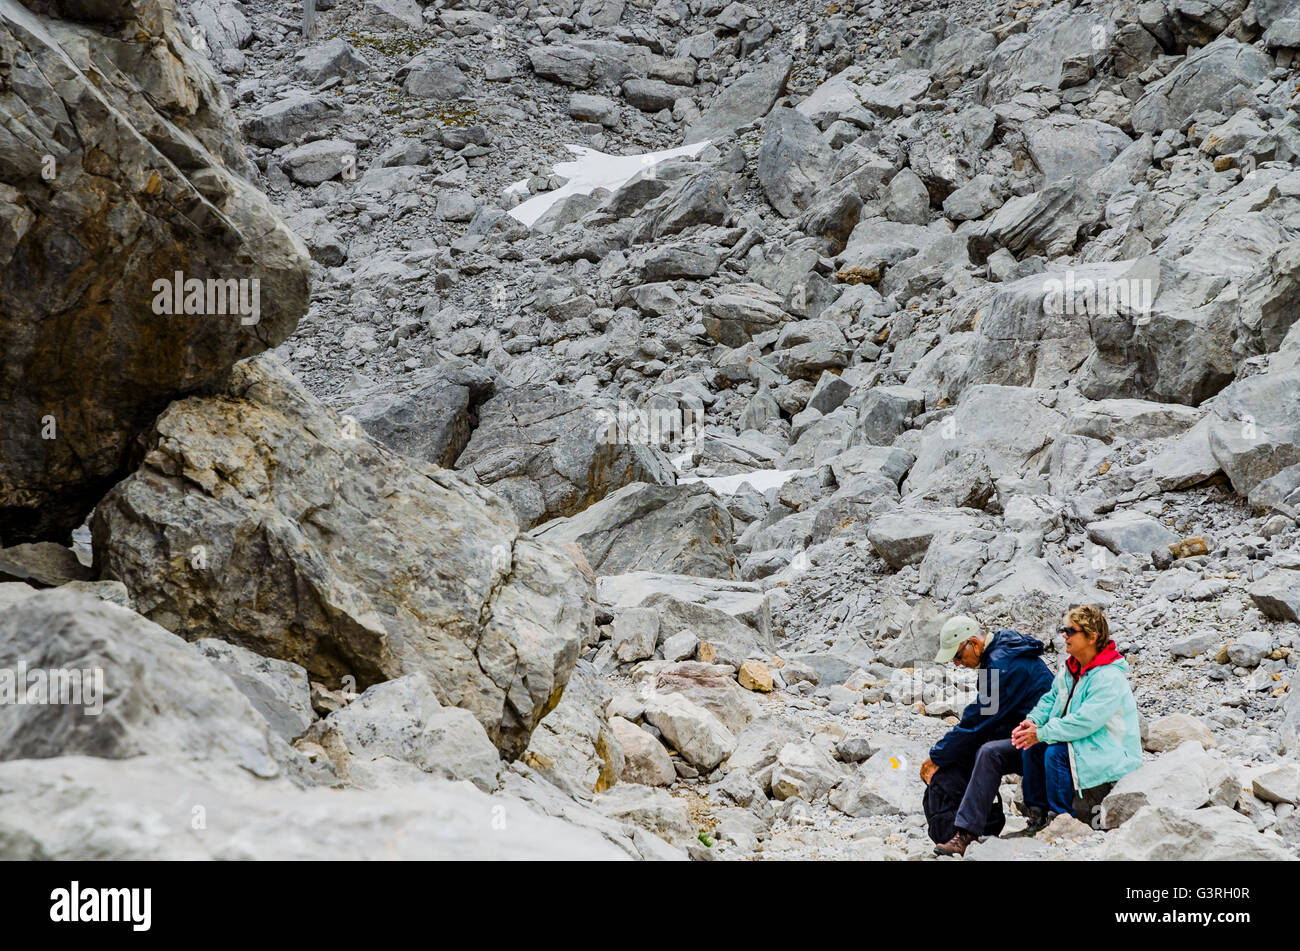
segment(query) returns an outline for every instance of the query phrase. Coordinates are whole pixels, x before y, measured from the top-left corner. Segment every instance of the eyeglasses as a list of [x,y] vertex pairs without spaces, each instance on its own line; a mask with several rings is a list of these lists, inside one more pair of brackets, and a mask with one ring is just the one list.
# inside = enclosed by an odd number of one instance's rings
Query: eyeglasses
[[958,648],[956,653],[953,658],[954,663],[960,663],[962,659],[965,650],[969,643],[969,639],[962,641]]
[[1069,636],[1082,634],[1083,630],[1073,627],[1063,626],[1057,631],[1068,638]]

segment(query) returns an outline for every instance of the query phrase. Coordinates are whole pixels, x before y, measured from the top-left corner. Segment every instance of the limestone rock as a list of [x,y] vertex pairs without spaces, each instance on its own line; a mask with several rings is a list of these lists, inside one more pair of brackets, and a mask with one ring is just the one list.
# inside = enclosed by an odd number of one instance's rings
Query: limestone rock
[[1236,802],[1239,784],[1229,765],[1219,753],[1205,752],[1198,740],[1187,740],[1175,749],[1140,767],[1119,780],[1100,806],[1100,816],[1104,828],[1114,829],[1126,822],[1145,806],[1171,806],[1188,809],[1196,809],[1208,804],[1228,805]]
[[655,447],[624,440],[617,431],[615,416],[585,398],[553,386],[530,385],[500,390],[479,408],[479,423],[456,466],[506,498],[526,529],[554,517],[576,514],[616,489],[636,481],[658,484],[674,484],[675,475],[665,455]]
[[1205,750],[1214,749],[1217,743],[1210,729],[1199,719],[1186,714],[1174,714],[1159,719],[1150,724],[1144,745],[1145,750],[1160,753],[1172,751],[1185,742],[1191,740],[1198,741]]
[[728,757],[735,747],[735,737],[715,715],[678,693],[658,693],[646,699],[644,716],[647,721],[660,730],[666,740],[691,764],[703,770],[711,770]]
[[1202,809],[1193,809],[1170,805],[1148,805],[1140,810],[1120,829],[1107,837],[1100,856],[1108,860],[1133,861],[1189,861],[1296,860],[1276,838],[1260,834],[1250,819],[1223,805]]
[[543,775],[559,786],[580,795],[607,789],[626,775],[625,755],[619,736],[604,715],[610,698],[608,686],[590,663],[579,661],[569,679],[559,703],[539,724],[531,737],[524,759]]
[[1300,621],[1300,571],[1292,569],[1276,569],[1248,587],[1247,592],[1260,610],[1275,620],[1296,622]]
[[501,499],[451,473],[402,459],[350,431],[271,358],[237,366],[225,396],[195,397],[173,404],[157,421],[140,469],[116,487],[97,507],[93,528],[96,559],[107,577],[123,581],[146,616],[196,639],[210,635],[304,667],[313,678],[335,687],[348,674],[361,689],[406,673],[424,672],[441,702],[471,710],[508,758],[521,753],[535,724],[556,704],[593,618],[588,582],[570,558],[521,534],[513,514]]
[[487,793],[498,787],[499,755],[480,723],[466,710],[440,705],[423,673],[412,673],[369,688],[360,697],[318,722],[306,736],[334,754],[336,771],[353,785],[363,789],[379,789],[423,783],[424,773],[454,780],[468,780]]
[[[0,786],[24,793],[0,797],[0,853],[28,860],[305,860],[333,854],[357,858],[427,860],[554,859],[623,860],[629,854],[596,831],[550,817],[522,799],[489,796],[470,785],[426,777],[418,786],[382,791],[297,789],[285,782],[270,783],[203,763],[186,766],[154,754],[116,762],[83,755],[0,763]],[[203,808],[206,828],[196,831],[190,823],[197,808]],[[506,822],[506,833],[491,826],[495,807]]]
[[[178,637],[130,610],[85,595],[54,590],[36,594],[0,613],[0,667],[12,671],[24,663],[29,671],[27,684],[14,684],[33,699],[33,684],[45,683],[43,694],[59,696],[59,703],[14,703],[12,697],[0,706],[0,755],[5,759],[87,756],[121,759],[149,755],[165,756],[174,761],[197,760],[219,761],[265,778],[282,775],[280,760],[288,749],[264,719],[224,673]],[[49,670],[64,670],[57,684],[48,677]]]
[[193,643],[200,653],[225,673],[252,705],[284,739],[291,741],[303,733],[315,719],[311,704],[311,687],[305,670],[297,665],[263,656],[224,641],[203,637]]
[[742,665],[738,671],[737,678],[740,686],[748,690],[759,692],[771,692],[773,688],[773,680],[771,672],[765,665],[759,662],[751,661]]
[[632,722],[617,715],[609,718],[610,727],[623,752],[624,764],[619,777],[623,782],[636,783],[652,786],[667,786],[676,781],[677,775],[668,752],[659,740]]
[[732,517],[723,504],[704,484],[654,485],[639,482],[620,488],[576,515],[547,522],[534,531],[534,536],[558,547],[572,542],[581,547],[590,565],[598,575],[643,570],[728,579],[736,577],[735,555],[731,545]]

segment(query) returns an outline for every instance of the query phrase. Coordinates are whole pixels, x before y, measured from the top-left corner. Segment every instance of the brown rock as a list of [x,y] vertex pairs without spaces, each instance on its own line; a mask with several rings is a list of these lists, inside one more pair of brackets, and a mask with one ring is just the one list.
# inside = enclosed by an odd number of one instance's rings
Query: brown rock
[[87,581],[93,578],[93,570],[81,564],[72,549],[50,542],[40,542],[14,546],[0,550],[0,582],[25,582],[37,587],[54,587],[74,581]]
[[738,672],[738,681],[743,688],[758,692],[771,692],[773,688],[773,678],[771,672],[764,664],[754,661],[743,663]]
[[1209,548],[1204,538],[1200,536],[1191,536],[1168,546],[1169,550],[1175,559],[1181,559],[1209,554]]
[[0,17],[0,62],[5,64],[0,110],[10,121],[0,193],[0,405],[6,410],[0,442],[0,521],[7,541],[65,540],[107,489],[125,475],[133,440],[176,397],[220,381],[235,362],[279,344],[291,334],[309,302],[311,262],[306,248],[248,176],[253,174],[223,92],[205,56],[194,52],[173,0],[137,0],[131,3],[26,4],[23,17]]

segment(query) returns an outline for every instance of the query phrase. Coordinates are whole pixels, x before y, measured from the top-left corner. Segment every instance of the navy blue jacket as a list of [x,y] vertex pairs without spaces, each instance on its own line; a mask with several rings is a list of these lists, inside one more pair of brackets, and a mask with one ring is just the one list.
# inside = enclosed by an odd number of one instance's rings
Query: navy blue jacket
[[1012,630],[999,630],[993,634],[981,656],[979,694],[976,701],[967,706],[958,725],[952,728],[930,751],[930,759],[940,767],[956,767],[967,774],[972,771],[979,748],[987,742],[1009,738],[1013,730],[1051,687],[1054,679],[1051,671],[1041,658],[1045,648],[1041,641]]

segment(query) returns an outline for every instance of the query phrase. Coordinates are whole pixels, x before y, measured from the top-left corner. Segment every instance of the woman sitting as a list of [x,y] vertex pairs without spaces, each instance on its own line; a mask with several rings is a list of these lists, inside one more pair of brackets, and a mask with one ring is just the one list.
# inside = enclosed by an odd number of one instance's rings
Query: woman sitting
[[1026,785],[1045,782],[1050,815],[1068,813],[1100,829],[1100,803],[1119,779],[1142,764],[1137,707],[1127,679],[1128,665],[1111,640],[1107,620],[1099,607],[1087,605],[1070,608],[1060,629],[1068,656],[1051,686],[1012,734],[1013,745],[1024,752],[1024,780]]

